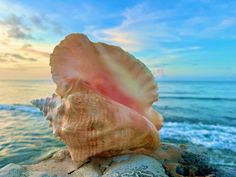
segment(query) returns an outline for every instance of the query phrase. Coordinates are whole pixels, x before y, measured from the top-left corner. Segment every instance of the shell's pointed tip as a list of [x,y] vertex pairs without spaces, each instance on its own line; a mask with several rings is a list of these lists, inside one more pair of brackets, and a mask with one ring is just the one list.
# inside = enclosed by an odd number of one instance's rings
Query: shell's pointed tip
[[37,106],[37,104],[39,100],[37,99],[33,99],[35,100],[31,100],[30,103],[35,106]]
[[34,106],[38,108],[42,111],[44,108],[46,103],[46,99],[34,99],[29,102]]

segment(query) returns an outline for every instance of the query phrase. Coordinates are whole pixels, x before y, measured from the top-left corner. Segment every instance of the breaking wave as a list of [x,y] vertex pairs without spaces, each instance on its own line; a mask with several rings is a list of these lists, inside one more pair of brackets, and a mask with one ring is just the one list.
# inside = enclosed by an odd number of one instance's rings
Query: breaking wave
[[224,150],[227,149],[236,152],[236,138],[233,138],[234,135],[236,135],[236,128],[234,127],[218,125],[213,125],[198,123],[197,124],[181,122],[182,123],[172,122],[165,122],[164,126],[161,130],[161,138],[164,139],[170,139],[168,138],[175,139],[181,141],[187,141],[193,143],[193,144],[202,145],[208,148],[212,148]]
[[0,111],[2,110],[11,111],[15,111],[26,112],[36,114],[34,113],[38,114],[42,114],[41,113],[38,108],[34,107],[30,105],[20,104],[14,104],[10,105],[6,104],[0,104]]
[[204,100],[219,101],[236,101],[236,98],[232,98],[216,97],[203,97],[187,96],[160,96],[160,99],[171,99],[186,100],[201,100],[206,101]]

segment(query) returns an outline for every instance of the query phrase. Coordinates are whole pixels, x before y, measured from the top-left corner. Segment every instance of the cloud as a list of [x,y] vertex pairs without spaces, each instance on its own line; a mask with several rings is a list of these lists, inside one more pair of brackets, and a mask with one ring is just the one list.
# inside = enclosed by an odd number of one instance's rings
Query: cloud
[[22,55],[18,54],[7,54],[10,56],[16,59],[22,60],[33,61],[37,61],[37,59],[29,57],[23,57]]
[[57,22],[52,17],[52,16],[46,14],[46,15],[39,14],[37,15],[33,15],[29,17],[33,25],[37,28],[41,30],[46,31],[49,29],[50,29],[56,34],[62,34],[63,30],[62,25]]
[[194,51],[199,50],[202,48],[199,46],[191,46],[189,47],[176,48],[172,49],[166,49],[166,53],[176,53],[183,52]]
[[8,37],[16,39],[29,39],[38,40],[37,38],[33,36],[33,34],[37,34],[36,30],[42,30],[40,31],[48,32],[48,29],[51,29],[54,34],[62,34],[63,29],[61,25],[58,23],[54,21],[49,19],[45,16],[33,15],[28,17],[24,15],[20,16],[18,16],[14,14],[10,14],[4,19],[0,21],[0,25],[4,26],[8,29],[7,30]]
[[0,58],[0,63],[3,62],[1,63],[5,62],[8,62],[8,60]]
[[42,30],[46,30],[47,29],[46,25],[45,25],[43,20],[40,16],[34,15],[33,14],[30,18],[30,19],[33,24],[34,25],[38,28]]
[[177,36],[171,33],[167,23],[163,20],[168,18],[172,15],[172,11],[168,10],[161,10],[157,11],[153,10],[148,4],[142,3],[130,8],[125,9],[122,15],[124,19],[119,25],[112,27],[108,28],[104,28],[98,29],[94,27],[90,27],[86,29],[86,33],[90,34],[99,40],[112,42],[117,45],[120,45],[130,51],[137,51],[147,49],[151,49],[162,48],[160,44],[162,42],[174,41],[179,40]]
[[184,37],[188,37],[207,38],[218,38],[223,35],[226,36],[230,37],[233,35],[230,33],[225,32],[228,30],[236,27],[236,18],[229,15],[230,16],[209,16],[205,15],[207,16],[197,16],[191,17],[183,21],[179,28],[178,27],[177,32],[180,36]]
[[51,23],[52,31],[56,34],[62,35],[61,34],[63,33],[63,29],[62,25],[54,21],[49,22]]
[[7,16],[4,20],[0,21],[0,25],[5,26],[7,27],[7,31],[8,37],[12,38],[21,39],[31,39],[33,38],[31,33],[31,29],[23,22],[23,17],[16,16],[15,14],[10,14],[12,15]]
[[33,39],[33,38],[30,31],[27,31],[22,28],[18,26],[19,27],[15,26],[11,26],[11,27],[8,31],[8,36],[12,38],[21,39]]
[[33,66],[27,66],[29,67],[25,66],[18,65],[18,67],[0,67],[0,70],[9,70],[16,71],[14,70],[23,71],[31,70],[40,69],[44,69],[44,70],[49,68],[45,67],[41,67]]
[[206,28],[204,32],[209,34],[213,34],[211,33],[215,34],[219,32],[223,31],[232,27],[236,27],[236,18],[234,17],[229,17],[222,19],[217,22],[214,26],[209,26],[211,27]]
[[23,61],[27,61],[34,62],[38,60],[35,58],[29,57],[25,57],[19,54],[13,53],[1,53],[0,56],[1,58],[5,58],[1,60],[4,62],[14,62]]
[[50,54],[50,53],[34,49],[35,48],[31,48],[34,47],[30,44],[25,44],[20,48],[20,52],[21,51],[34,55],[37,55],[48,58]]
[[[232,15],[234,11],[233,6],[226,6],[222,3],[213,4],[205,2],[205,0],[200,4],[195,0],[194,1],[191,7],[188,1],[183,1],[178,5],[172,4],[173,10],[163,7],[163,5],[153,5],[147,1],[125,9],[121,14],[122,20],[118,25],[107,27],[102,27],[94,25],[87,26],[85,33],[86,33],[92,36],[96,39],[118,45],[131,52],[136,52],[148,50],[152,50],[160,53],[192,51],[199,50],[199,48],[194,48],[195,44],[197,47],[199,43],[190,44],[194,47],[185,47],[188,40],[194,38],[221,38],[222,36],[229,37],[233,37],[232,33],[225,32],[236,27],[236,18],[234,17],[236,14]],[[201,6],[208,8],[209,12],[203,14]],[[223,15],[219,15],[219,11],[225,14]],[[173,45],[170,44],[175,44],[176,49],[173,49]],[[194,13],[192,12],[193,8],[196,9]]]
[[16,2],[13,3],[9,1],[2,1],[0,4],[0,27],[9,38],[14,39],[18,39],[25,40],[23,39],[32,40],[44,40],[42,36],[46,36],[50,33],[61,35],[63,31],[63,28],[61,24],[54,18],[53,19],[51,14],[43,14],[38,12],[38,11],[27,6]]
[[5,25],[6,25],[15,26],[13,25],[19,26],[23,26],[22,19],[21,17],[14,15],[16,14],[12,14],[8,16],[1,22],[1,23]]
[[32,45],[27,43],[26,45],[25,43],[22,47],[22,49],[28,49],[32,47]]

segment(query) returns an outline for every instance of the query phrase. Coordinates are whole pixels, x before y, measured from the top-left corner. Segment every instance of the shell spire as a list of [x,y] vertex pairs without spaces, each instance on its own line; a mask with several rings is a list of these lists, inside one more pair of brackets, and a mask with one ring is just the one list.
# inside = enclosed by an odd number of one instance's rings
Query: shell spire
[[57,112],[61,109],[60,104],[61,106],[62,100],[55,94],[53,94],[52,97],[48,97],[45,99],[36,99],[31,101],[32,104],[36,107],[40,109],[44,114],[45,119],[49,121],[50,121],[50,127],[53,127],[53,132],[56,132],[56,127],[57,127],[55,123],[57,118]]

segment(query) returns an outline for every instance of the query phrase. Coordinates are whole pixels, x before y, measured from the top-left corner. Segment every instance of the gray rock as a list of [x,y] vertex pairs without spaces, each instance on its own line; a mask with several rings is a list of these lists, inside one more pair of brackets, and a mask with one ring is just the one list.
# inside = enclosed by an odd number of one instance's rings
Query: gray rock
[[160,162],[150,157],[143,155],[121,155],[123,156],[118,156],[113,158],[109,168],[106,169],[103,174],[102,177],[168,177],[165,172],[164,168]]
[[9,164],[4,167],[0,169],[0,177],[28,177],[27,171],[21,166],[16,164],[11,163]]
[[99,168],[99,165],[95,163],[92,161],[89,163],[87,163],[85,164],[77,170],[70,174],[69,176],[72,177],[101,177],[102,175],[102,174]]
[[108,158],[94,157],[85,162],[73,162],[67,150],[61,150],[57,152],[51,157],[36,164],[22,166],[14,164],[10,164],[0,169],[0,177],[134,177],[155,177],[180,176],[180,175],[185,176],[235,176],[235,170],[231,169],[224,170],[213,167],[208,163],[208,154],[198,148],[193,148],[182,145],[179,146],[167,143],[162,143],[159,149],[155,153],[155,158],[146,155],[136,154],[117,155],[117,156]]
[[46,172],[38,172],[34,171],[36,172],[31,171],[33,172],[29,171],[29,177],[60,177],[57,175],[53,175],[49,174]]
[[165,171],[160,162],[150,157],[143,155],[131,154],[133,155],[122,155],[110,158],[92,158],[91,161],[86,163],[78,169],[70,172],[70,173],[59,174],[57,169],[53,168],[49,171],[45,171],[45,167],[41,166],[45,162],[47,167],[49,162],[51,166],[60,165],[67,163],[67,161],[54,161],[49,159],[39,163],[40,165],[35,168],[35,165],[29,165],[24,167],[19,165],[14,164],[10,164],[6,166],[0,170],[0,177],[116,177],[120,176],[125,177],[130,177],[134,176],[139,177],[156,177],[154,176],[163,177],[167,177]]

